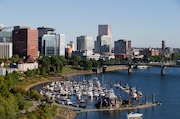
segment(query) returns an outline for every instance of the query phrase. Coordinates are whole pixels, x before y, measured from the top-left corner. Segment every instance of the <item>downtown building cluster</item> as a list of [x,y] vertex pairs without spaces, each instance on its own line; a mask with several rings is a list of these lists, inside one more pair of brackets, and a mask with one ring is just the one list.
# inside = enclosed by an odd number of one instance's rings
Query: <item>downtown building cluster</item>
[[[112,29],[111,25],[105,25],[98,25],[98,34],[95,41],[92,36],[82,35],[76,37],[76,42],[71,41],[66,46],[65,41],[65,34],[60,34],[56,33],[54,28],[44,27],[39,27],[36,29],[31,29],[30,27],[18,26],[12,27],[10,31],[7,31],[5,27],[0,28],[0,58],[7,58],[7,59],[11,57],[15,54],[17,54],[22,58],[26,59],[25,58],[29,56],[33,57],[35,59],[41,55],[50,56],[55,55],[59,56],[63,56],[66,58],[70,58],[74,55],[78,55],[84,58],[89,59],[96,59],[94,60],[102,59],[106,60],[107,59],[116,58],[114,57],[121,58],[141,58],[151,56],[158,56],[163,54],[164,52],[167,58],[173,52],[172,48],[169,48],[165,47],[165,41],[162,41],[162,48],[134,48],[133,49],[131,40],[121,39],[114,41],[114,46],[113,48]],[[6,28],[9,29],[9,27]]]

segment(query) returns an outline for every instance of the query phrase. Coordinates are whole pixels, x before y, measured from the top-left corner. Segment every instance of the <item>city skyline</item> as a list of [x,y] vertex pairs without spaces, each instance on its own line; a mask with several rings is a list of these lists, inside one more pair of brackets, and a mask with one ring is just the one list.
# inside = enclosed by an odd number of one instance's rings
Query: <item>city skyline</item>
[[[179,32],[180,22],[179,24],[180,17],[178,14],[180,10],[180,3],[178,0],[166,1],[161,0],[143,1],[144,0],[136,1],[116,1],[118,0],[110,1],[85,1],[81,0],[77,1],[61,1],[55,0],[54,2],[48,1],[31,1],[25,1],[21,0],[17,1],[9,0],[0,0],[1,9],[0,13],[2,17],[1,18],[0,24],[2,24],[6,27],[15,25],[30,26],[33,30],[40,26],[51,27],[55,28],[57,33],[64,34],[66,35],[66,45],[70,41],[76,41],[76,37],[82,35],[92,36],[94,41],[98,35],[98,24],[107,24],[112,26],[112,30],[113,42],[122,39],[132,40],[132,47],[161,47],[161,42],[162,40],[166,41],[166,46],[169,47],[180,48],[179,41],[180,36]],[[52,7],[54,9],[49,9]]]

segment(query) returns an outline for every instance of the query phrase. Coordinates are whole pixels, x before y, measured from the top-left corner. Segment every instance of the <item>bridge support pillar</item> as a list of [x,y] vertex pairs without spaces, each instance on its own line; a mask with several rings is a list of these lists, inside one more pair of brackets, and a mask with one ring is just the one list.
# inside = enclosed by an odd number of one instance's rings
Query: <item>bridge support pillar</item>
[[161,75],[164,75],[165,73],[165,66],[162,66],[161,69]]
[[128,74],[132,74],[132,69],[131,64],[128,68]]

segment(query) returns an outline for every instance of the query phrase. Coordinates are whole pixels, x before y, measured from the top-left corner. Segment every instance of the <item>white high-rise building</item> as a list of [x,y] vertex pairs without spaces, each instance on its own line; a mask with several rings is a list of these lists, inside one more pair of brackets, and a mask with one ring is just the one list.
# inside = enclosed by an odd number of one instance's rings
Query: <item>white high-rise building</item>
[[12,43],[2,42],[0,42],[0,58],[4,58],[2,59],[7,58],[11,58],[12,56]]
[[93,50],[94,48],[94,44],[93,37],[87,36],[80,36],[78,37],[77,38],[77,50],[82,50],[80,51],[89,50]]
[[59,56],[65,56],[65,34],[60,34],[59,45]]

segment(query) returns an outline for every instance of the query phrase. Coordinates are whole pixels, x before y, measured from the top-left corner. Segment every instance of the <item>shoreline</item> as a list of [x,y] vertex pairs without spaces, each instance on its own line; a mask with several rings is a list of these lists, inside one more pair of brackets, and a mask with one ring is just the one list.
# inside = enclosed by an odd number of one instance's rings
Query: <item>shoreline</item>
[[95,74],[95,72],[89,71],[81,71],[77,72],[73,72],[61,74],[62,76],[53,77],[53,76],[49,78],[51,79],[44,78],[44,80],[39,81],[35,83],[31,84],[24,88],[26,89],[23,90],[27,91],[31,88],[37,85],[45,83],[49,83],[49,82],[61,80],[64,81],[68,79],[72,76],[81,75],[91,74]]

